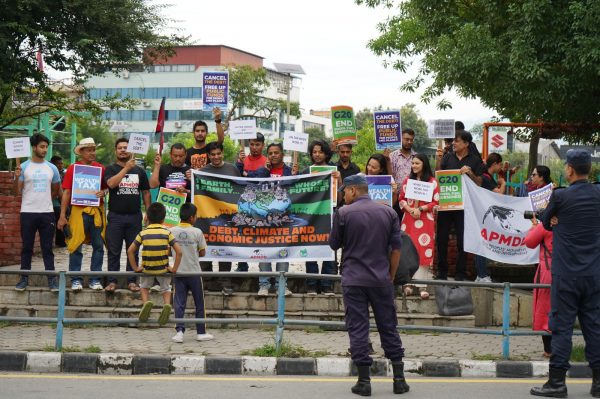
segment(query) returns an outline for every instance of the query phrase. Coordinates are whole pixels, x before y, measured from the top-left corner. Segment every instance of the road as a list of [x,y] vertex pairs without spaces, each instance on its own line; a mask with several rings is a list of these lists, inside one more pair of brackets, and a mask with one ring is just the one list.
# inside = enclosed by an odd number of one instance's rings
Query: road
[[[349,390],[356,378],[305,377],[202,376],[113,376],[60,374],[0,373],[1,398],[10,399],[83,399],[116,399],[125,398],[164,399],[168,398],[247,399],[274,399],[317,398],[337,399],[354,397]],[[531,386],[542,384],[544,379],[524,379],[408,378],[412,390],[402,397],[419,398],[467,399],[472,398],[498,399],[531,398],[528,392]],[[568,380],[569,398],[589,398],[591,380],[587,379]],[[391,379],[387,378],[374,378],[372,382],[373,397],[393,397]]]

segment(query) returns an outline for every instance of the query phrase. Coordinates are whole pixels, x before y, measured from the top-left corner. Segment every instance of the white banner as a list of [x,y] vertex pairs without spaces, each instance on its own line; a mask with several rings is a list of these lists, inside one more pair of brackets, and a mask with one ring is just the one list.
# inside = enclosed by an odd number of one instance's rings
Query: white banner
[[532,225],[530,220],[523,218],[523,212],[532,208],[528,197],[515,197],[504,195],[479,187],[470,178],[464,178],[463,183],[464,217],[464,250],[496,261],[511,264],[529,265],[538,263],[539,247],[533,250],[528,248],[524,245],[524,239]]

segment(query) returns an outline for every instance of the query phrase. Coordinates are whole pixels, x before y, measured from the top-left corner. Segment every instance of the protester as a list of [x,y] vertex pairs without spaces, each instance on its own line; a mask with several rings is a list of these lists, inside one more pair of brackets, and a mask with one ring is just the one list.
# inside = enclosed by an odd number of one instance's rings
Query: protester
[[[497,153],[490,153],[487,158],[484,172],[482,174],[482,182],[481,187],[499,194],[505,194],[506,183],[501,172],[503,165],[502,156]],[[475,263],[477,272],[477,276],[474,282],[491,283],[492,280],[487,269],[487,258],[479,255],[475,255]],[[494,174],[498,174],[498,183],[494,178]]]
[[[80,160],[69,166],[65,174],[62,185],[63,191],[61,202],[61,212],[57,227],[64,232],[68,240],[69,262],[69,271],[80,271],[82,263],[82,245],[91,241],[92,251],[90,271],[101,271],[104,253],[104,238],[106,226],[106,218],[103,201],[108,190],[104,179],[105,167],[96,161],[96,145],[93,138],[84,138],[74,149],[74,153],[79,156]],[[96,198],[100,198],[100,206],[90,206],[70,205],[75,165],[87,165],[101,168],[100,180],[101,184],[101,189],[95,193]],[[71,276],[71,290],[81,292],[83,279],[79,276]],[[89,288],[102,291],[103,287],[98,278],[89,278]],[[67,210],[70,206],[70,214],[67,221]]]
[[[56,221],[58,221],[60,214],[61,201],[62,193],[62,189],[59,183],[59,188],[57,193],[52,199],[53,205],[53,209],[55,216]],[[58,171],[60,177],[61,183],[63,179],[65,171],[62,157],[55,155],[50,159],[51,163],[55,165]],[[56,227],[55,230],[55,244],[57,247],[64,248],[67,246],[65,237],[63,232]]]
[[[410,175],[406,178],[402,184],[399,205],[404,212],[404,216],[401,223],[401,230],[406,232],[417,249],[419,254],[420,264],[418,270],[413,276],[414,279],[423,280],[433,280],[433,275],[431,268],[433,262],[435,239],[435,225],[434,208],[439,204],[439,188],[428,159],[424,154],[415,154],[412,161],[412,170]],[[426,202],[412,199],[407,197],[407,184],[409,179],[416,180],[433,184],[432,201]],[[418,288],[421,299],[428,299],[430,295],[427,290],[427,286],[422,284],[413,285]],[[412,286],[407,286],[403,289],[406,295],[410,295],[414,292]]]
[[[539,247],[540,253],[539,258],[539,262],[534,279],[534,284],[551,284],[552,280],[552,265],[553,233],[545,229],[543,225],[534,217],[532,220],[532,226],[525,239],[525,245],[529,248],[534,249]],[[543,331],[550,332],[548,324],[548,318],[551,308],[550,304],[551,300],[550,288],[533,288],[533,312],[532,329],[538,331]],[[547,358],[550,357],[552,352],[551,347],[552,335],[543,335],[542,338],[544,351],[543,356]]]
[[376,153],[369,158],[365,167],[365,175],[390,175],[392,183],[391,182],[392,190],[392,202],[394,207],[397,205],[399,196],[398,195],[398,183],[394,181],[394,179],[387,167],[388,162],[384,155]]
[[391,166],[391,173],[396,182],[403,182],[408,177],[411,172],[412,160],[416,153],[412,148],[414,140],[415,134],[414,130],[410,128],[406,128],[402,130],[402,143],[401,148],[390,153],[389,149],[384,149],[384,156],[388,157],[388,153]]
[[336,162],[337,169],[340,174],[342,182],[346,177],[360,173],[360,168],[351,160],[352,156],[352,144],[340,144],[337,148],[338,157],[339,157],[337,164]]
[[[456,264],[456,269],[455,280],[460,281],[464,280],[466,275],[466,254],[463,246],[464,224],[464,211],[460,210],[439,212],[437,218],[437,240],[438,260],[437,279],[446,280],[448,275],[448,269],[447,256],[450,231],[453,225],[456,233],[458,254]],[[472,141],[472,136],[468,131],[461,130],[456,132],[455,138],[453,142],[453,151],[448,153],[442,158],[440,166],[441,170],[460,170],[460,173],[469,177],[477,184],[481,185],[482,180],[481,175],[483,171],[483,166],[481,158],[473,153],[470,148]]]
[[[209,158],[209,163],[201,169],[201,171],[213,174],[240,177],[240,173],[236,166],[223,160],[223,154],[224,148],[222,144],[218,142],[211,142],[206,146]],[[222,279],[221,281],[223,295],[232,295],[234,291],[229,281]],[[231,272],[232,262],[218,262],[219,272]],[[212,271],[212,262],[204,261],[200,263],[203,271]]]
[[[22,245],[20,270],[31,270],[31,267],[36,231],[39,235],[44,267],[46,271],[55,271],[53,247],[54,235],[56,220],[53,208],[52,198],[57,197],[60,187],[60,179],[59,172],[55,165],[45,160],[50,141],[42,134],[36,133],[29,138],[31,149],[31,158],[15,168],[14,188],[17,195],[22,195],[20,214],[20,221]],[[24,291],[28,285],[28,276],[23,274],[14,289],[18,291]],[[53,291],[58,291],[58,285],[55,276],[48,276],[48,286]]]
[[[567,397],[567,388],[565,382],[566,372],[570,367],[569,360],[571,355],[573,327],[577,316],[586,343],[585,354],[593,375],[591,393],[593,397],[600,397],[600,245],[600,187],[589,183],[588,179],[591,169],[591,155],[583,150],[572,150],[566,153],[565,176],[570,185],[564,189],[558,189],[554,191],[542,216],[544,227],[553,233],[551,300],[551,317],[549,321],[549,327],[552,332],[551,353],[548,381],[541,387],[535,387],[530,391],[531,395],[553,397]],[[553,218],[557,218],[557,224],[552,227]]]
[[[207,246],[203,232],[199,228],[193,227],[197,217],[196,214],[197,210],[196,206],[190,203],[182,204],[180,211],[180,224],[170,229],[178,245],[180,246],[182,254],[181,261],[178,272],[200,272],[199,262],[199,258],[205,256]],[[205,318],[205,306],[204,299],[203,284],[201,276],[178,276],[176,275],[174,279],[175,292],[174,299],[174,311],[176,319],[184,318],[187,300],[190,291],[196,308],[195,313],[195,318]],[[196,341],[205,341],[214,339],[213,335],[207,333],[205,323],[196,323]],[[185,330],[185,323],[177,323],[176,328],[176,334],[172,337],[172,341],[178,343],[182,343]]]
[[[193,132],[195,141],[192,147],[186,150],[185,164],[193,169],[198,170],[208,164],[208,152],[206,146],[206,138],[208,134],[208,126],[205,121],[199,120],[194,123],[193,128]],[[224,142],[224,131],[221,118],[222,118],[222,111],[216,106],[212,111],[216,126],[217,142],[222,143]]]
[[[450,152],[452,152],[452,147],[453,139],[451,138],[445,138],[447,139],[443,139],[444,144],[444,148],[438,148],[436,151],[436,156],[435,171],[440,170],[441,162],[442,157],[446,154]],[[455,125],[460,122],[458,121],[454,123],[456,124]]]
[[[287,176],[296,175],[298,171],[298,165],[294,164],[292,169],[283,162],[283,147],[281,143],[271,143],[267,148],[267,156],[268,160],[264,166],[254,171],[249,172],[248,177],[257,177],[262,178]],[[267,296],[271,287],[270,277],[259,277],[259,287],[258,296]],[[259,271],[272,272],[272,264],[268,262],[259,262]],[[289,269],[289,262],[276,262],[276,271],[283,271],[287,272]],[[285,291],[285,295],[288,296],[292,294],[286,284]],[[279,281],[276,278],[275,287],[277,290]]]
[[[309,143],[308,150],[311,160],[311,166],[324,166],[326,165],[335,166],[330,163],[333,153],[328,143],[323,140],[318,139]],[[326,296],[332,296],[336,294],[333,291],[333,280],[325,280],[307,279],[306,283],[307,287],[307,295],[316,297],[319,285],[322,294]],[[335,261],[323,261],[322,264],[321,274],[329,274],[333,275],[337,274],[337,265]],[[308,261],[306,264],[306,273],[317,274],[319,273],[318,263],[315,261]],[[332,179],[338,179],[338,184],[341,183],[339,176],[340,176],[338,171],[332,173]],[[310,167],[306,167],[300,174],[310,174]]]
[[[142,229],[142,219],[141,202],[143,201],[146,210],[151,204],[150,186],[146,172],[141,167],[137,166],[134,158],[131,153],[127,152],[128,144],[128,138],[118,138],[115,143],[115,150],[116,162],[106,168],[105,175],[106,184],[109,188],[108,210],[106,235],[108,266],[108,271],[113,272],[120,271],[120,260],[124,240],[127,249]],[[108,293],[117,290],[117,277],[113,275],[108,277],[108,283],[105,289]],[[135,276],[129,276],[128,281],[128,289],[133,292],[139,291]],[[126,271],[132,271],[131,264],[127,260]]]
[[372,308],[385,356],[391,360],[393,369],[393,393],[400,394],[410,391],[404,376],[404,350],[398,333],[393,281],[399,264],[401,240],[398,216],[390,207],[373,202],[368,195],[368,186],[365,176],[360,174],[347,177],[339,189],[344,191],[347,205],[339,209],[335,214],[329,241],[332,250],[343,248],[343,260],[342,283],[345,312],[345,321],[349,336],[351,356],[358,370],[358,382],[350,389],[353,393],[363,396],[371,396],[370,369],[373,361],[369,353],[369,333],[370,325],[369,304]]
[[164,187],[178,192],[187,194],[187,202],[190,202],[191,187],[189,178],[185,173],[191,168],[185,164],[186,152],[185,147],[180,143],[175,143],[171,145],[170,154],[171,163],[167,165],[162,165],[162,158],[160,154],[157,154],[154,161],[154,166],[152,174],[149,180],[150,188]]
[[530,178],[527,184],[527,191],[529,192],[534,191],[543,187],[551,183],[552,182],[550,170],[547,166],[541,165],[537,165],[533,170],[530,176]]
[[[143,305],[138,317],[141,322],[146,322],[154,305],[149,299],[149,290],[156,278],[160,286],[164,304],[158,319],[158,324],[163,325],[168,322],[172,308],[171,304],[171,277],[163,275],[168,272],[175,274],[180,264],[182,257],[182,251],[171,232],[163,224],[167,211],[162,203],[153,203],[146,209],[146,217],[149,225],[137,235],[134,241],[127,250],[127,255],[133,271],[145,273],[140,279],[141,297]],[[169,266],[169,247],[175,253],[173,266]],[[139,267],[135,256],[141,246],[142,262]]]

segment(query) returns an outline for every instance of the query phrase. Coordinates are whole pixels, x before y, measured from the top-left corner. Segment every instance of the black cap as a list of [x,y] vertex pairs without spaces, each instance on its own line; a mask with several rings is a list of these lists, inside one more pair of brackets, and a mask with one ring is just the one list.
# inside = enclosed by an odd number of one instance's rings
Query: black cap
[[580,149],[569,149],[566,154],[566,160],[565,164],[568,164],[573,166],[584,165],[591,165],[591,157],[590,153],[584,150]]
[[355,185],[368,185],[367,180],[365,175],[361,173],[358,174],[349,176],[344,179],[343,182],[342,186],[337,190],[339,191],[343,191],[345,187]]

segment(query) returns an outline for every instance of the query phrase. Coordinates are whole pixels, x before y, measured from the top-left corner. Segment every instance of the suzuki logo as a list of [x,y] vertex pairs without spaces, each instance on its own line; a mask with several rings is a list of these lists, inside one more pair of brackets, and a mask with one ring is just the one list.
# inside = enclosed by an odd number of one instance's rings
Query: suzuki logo
[[504,143],[504,139],[502,135],[496,134],[491,139],[492,145],[496,148],[502,147]]

